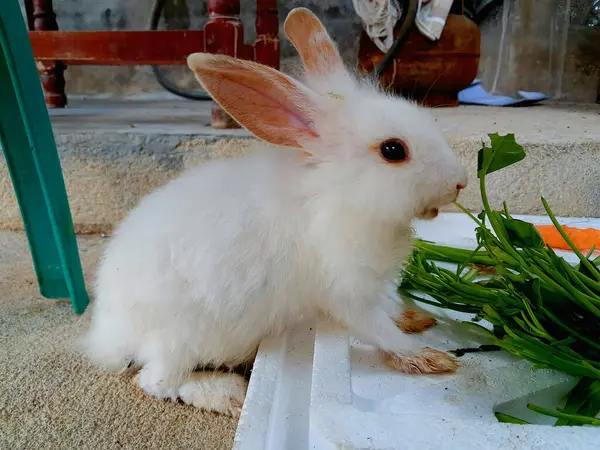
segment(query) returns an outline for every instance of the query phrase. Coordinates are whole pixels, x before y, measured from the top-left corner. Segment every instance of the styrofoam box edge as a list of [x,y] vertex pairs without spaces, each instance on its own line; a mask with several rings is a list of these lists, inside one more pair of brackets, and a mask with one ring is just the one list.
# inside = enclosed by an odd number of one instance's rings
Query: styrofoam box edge
[[[554,428],[542,425],[523,426],[497,423],[470,421],[449,417],[443,420],[432,421],[419,415],[379,415],[358,410],[352,405],[353,399],[349,353],[351,339],[342,329],[335,329],[329,324],[307,322],[297,325],[280,337],[266,339],[261,345],[255,362],[246,400],[235,437],[234,450],[275,450],[347,448],[373,448],[465,449],[538,448],[546,450],[567,448],[581,450],[597,448],[600,441],[599,430],[589,427],[564,427]],[[443,244],[471,248],[475,245],[472,222],[464,214],[444,214],[436,221],[417,223],[417,236]],[[600,226],[600,220],[581,218],[560,218],[560,223],[580,228]],[[515,216],[539,224],[550,224],[548,217]],[[372,429],[378,436],[361,436],[361,430]],[[323,373],[323,367],[332,369],[327,377]],[[568,259],[574,259],[572,254],[559,252]],[[412,436],[418,439],[402,438],[399,442],[399,436]]]

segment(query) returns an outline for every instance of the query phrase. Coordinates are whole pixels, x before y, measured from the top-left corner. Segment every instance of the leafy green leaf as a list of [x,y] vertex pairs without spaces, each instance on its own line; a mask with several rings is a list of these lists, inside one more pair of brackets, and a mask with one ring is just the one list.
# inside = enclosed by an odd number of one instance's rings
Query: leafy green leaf
[[509,239],[514,246],[521,248],[527,247],[532,248],[543,248],[545,244],[541,236],[534,226],[531,223],[517,219],[511,219],[503,219],[503,222],[508,234]]
[[531,300],[536,307],[542,306],[543,300],[541,289],[541,284],[538,278],[533,279],[528,279],[524,282],[520,283],[514,283],[514,285],[527,299]]
[[491,147],[483,147],[478,154],[478,178],[511,165],[523,159],[526,155],[522,146],[518,144],[515,140],[514,134],[508,134],[502,137],[497,133],[489,134],[491,142]]

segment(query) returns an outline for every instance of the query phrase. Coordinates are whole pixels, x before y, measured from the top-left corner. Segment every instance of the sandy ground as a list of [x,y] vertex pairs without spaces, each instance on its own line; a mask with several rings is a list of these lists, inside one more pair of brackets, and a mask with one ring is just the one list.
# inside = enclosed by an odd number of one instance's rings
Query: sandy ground
[[[90,449],[99,450],[122,449],[220,449],[231,449],[236,426],[236,420],[215,414],[202,412],[192,407],[149,398],[132,384],[130,378],[108,374],[90,365],[74,349],[75,338],[86,328],[89,319],[86,315],[79,317],[73,313],[68,302],[58,302],[44,299],[39,295],[25,235],[18,232],[0,232],[0,449],[54,450],[65,449]],[[84,268],[89,281],[106,240],[97,237],[86,237],[79,240]]]

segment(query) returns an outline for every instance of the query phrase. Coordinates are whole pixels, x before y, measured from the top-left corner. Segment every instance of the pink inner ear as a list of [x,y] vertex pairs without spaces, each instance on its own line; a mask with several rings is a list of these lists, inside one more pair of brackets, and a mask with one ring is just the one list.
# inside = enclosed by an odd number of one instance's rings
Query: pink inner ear
[[286,76],[270,68],[246,61],[214,57],[204,56],[199,58],[200,64],[190,64],[204,87],[222,107],[244,127],[261,139],[276,145],[299,147],[308,139],[313,139],[318,136],[313,127],[315,109],[309,91]]
[[290,121],[289,125],[293,128],[302,129],[309,131],[315,136],[317,135],[312,129],[312,125],[306,122],[304,117],[297,114],[292,111],[289,111],[290,115],[289,116]]

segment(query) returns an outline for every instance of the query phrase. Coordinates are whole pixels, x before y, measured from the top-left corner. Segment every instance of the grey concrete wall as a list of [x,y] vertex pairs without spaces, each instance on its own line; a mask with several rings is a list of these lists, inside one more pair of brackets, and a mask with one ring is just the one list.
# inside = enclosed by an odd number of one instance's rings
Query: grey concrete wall
[[495,9],[481,26],[482,34],[482,55],[480,65],[480,75],[485,86],[492,92],[508,95],[517,95],[518,90],[543,92],[557,99],[585,102],[596,101],[600,79],[600,28],[590,29],[586,24],[591,8],[592,0],[504,0],[502,8]]
[[[600,29],[591,29],[585,26],[593,0],[504,0],[508,21],[503,24],[501,10],[496,10],[482,26],[482,56],[479,74],[488,90],[495,87],[497,92],[510,95],[520,89],[542,91],[556,98],[581,102],[592,102],[596,100],[600,78]],[[53,0],[60,28],[64,30],[122,30],[147,28],[154,0]],[[68,92],[72,94],[134,94],[162,91],[147,67],[92,67],[74,66],[67,69]],[[292,7],[305,6],[317,13],[341,47],[344,58],[351,64],[355,63],[360,24],[352,6],[352,0],[280,0],[280,19],[283,20]],[[253,42],[254,35],[255,0],[241,0],[242,8],[241,18],[245,27],[246,41]],[[207,18],[206,0],[187,0],[191,28],[200,28]],[[186,67],[164,68],[172,80],[185,87],[197,87],[196,83]],[[286,72],[295,62],[295,53],[287,40],[282,39],[282,69]],[[502,39],[503,25],[505,32]]]
[[[147,29],[154,0],[53,0],[60,30],[124,30]],[[72,94],[94,94],[113,93],[126,95],[162,91],[147,67],[132,67],[70,66],[65,74],[68,85],[68,92]],[[332,35],[338,42],[344,58],[352,65],[355,61],[360,25],[358,17],[354,13],[351,0],[279,0],[281,27],[289,10],[298,6],[307,7],[319,15]],[[241,18],[244,28],[246,42],[253,42],[255,35],[254,27],[256,0],[241,0]],[[207,0],[187,0],[190,17],[190,28],[201,28],[207,20]],[[197,84],[187,67],[166,67],[162,70],[175,82],[180,86],[195,88]],[[295,62],[295,51],[287,40],[281,39],[282,70],[288,70]]]
[[[190,102],[181,100],[135,101],[119,99],[109,100],[74,101],[71,110],[51,110],[51,116],[74,220],[79,233],[109,232],[144,196],[190,167],[194,167],[216,158],[236,157],[245,153],[257,142],[244,130],[215,130],[206,125],[210,119],[210,104],[206,102]],[[532,108],[486,108],[465,106],[458,108],[434,108],[432,112],[440,129],[466,166],[470,182],[460,198],[462,204],[474,211],[481,210],[480,195],[476,177],[477,153],[488,133],[515,133],[518,142],[524,146],[528,155],[524,161],[512,167],[493,174],[488,178],[488,195],[494,207],[499,208],[505,200],[513,213],[544,214],[539,196],[546,198],[557,215],[600,217],[600,165],[598,161],[600,146],[600,105],[575,105],[562,104]],[[0,229],[21,229],[21,219],[8,172],[0,154]]]

